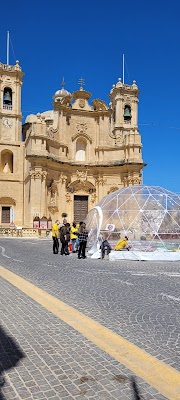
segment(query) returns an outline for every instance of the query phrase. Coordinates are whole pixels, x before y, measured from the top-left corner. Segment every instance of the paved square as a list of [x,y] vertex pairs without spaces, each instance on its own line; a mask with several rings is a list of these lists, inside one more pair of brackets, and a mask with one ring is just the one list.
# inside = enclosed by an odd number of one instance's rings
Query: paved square
[[[180,320],[179,316],[180,294],[180,263],[118,262],[114,263],[100,260],[78,260],[75,254],[65,258],[52,253],[52,241],[31,240],[1,239],[0,248],[0,264],[52,295],[85,314],[133,343],[158,359],[178,370],[180,369]],[[0,307],[2,330],[6,342],[8,337],[12,340],[10,353],[1,347],[1,362],[4,366],[7,355],[12,368],[8,364],[2,373],[6,381],[2,387],[2,398],[9,399],[105,399],[133,399],[128,379],[133,373],[104,352],[78,332],[24,294],[8,282],[1,278],[1,303]],[[138,386],[143,399],[164,399],[163,395],[137,377]]]

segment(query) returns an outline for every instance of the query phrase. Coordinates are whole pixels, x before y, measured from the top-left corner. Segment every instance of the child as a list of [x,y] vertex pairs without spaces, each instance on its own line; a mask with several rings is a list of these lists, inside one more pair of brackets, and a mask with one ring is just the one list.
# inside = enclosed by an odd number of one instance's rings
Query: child
[[107,239],[104,238],[100,247],[101,251],[101,259],[104,259],[105,254],[109,255],[109,253],[110,253],[112,249]]

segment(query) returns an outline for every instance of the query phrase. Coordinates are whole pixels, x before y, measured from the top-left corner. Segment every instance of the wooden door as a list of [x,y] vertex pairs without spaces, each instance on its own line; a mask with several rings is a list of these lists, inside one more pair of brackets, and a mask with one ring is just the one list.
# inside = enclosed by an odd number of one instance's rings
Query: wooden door
[[84,221],[87,215],[88,211],[88,196],[76,196],[75,194],[74,199],[74,221],[77,223],[81,222],[79,221]]
[[2,223],[10,223],[10,207],[2,207]]

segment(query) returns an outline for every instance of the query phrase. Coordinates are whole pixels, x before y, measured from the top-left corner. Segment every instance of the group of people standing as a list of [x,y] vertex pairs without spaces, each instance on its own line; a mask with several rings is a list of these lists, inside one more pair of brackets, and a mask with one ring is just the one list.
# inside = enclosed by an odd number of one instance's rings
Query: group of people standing
[[[82,221],[78,224],[77,225],[74,221],[72,225],[72,226],[68,223],[66,219],[64,219],[62,224],[60,224],[59,220],[56,220],[52,227],[53,250],[54,255],[59,253],[59,246],[61,242],[61,247],[60,254],[62,255],[66,255],[66,256],[70,254],[68,244],[69,246],[70,240],[72,244],[72,252],[74,253],[78,252],[78,257],[79,259],[83,258],[84,259],[86,258],[86,254],[85,254],[88,235],[88,233],[86,229],[86,224]],[[60,238],[60,242],[59,244],[59,240]]]

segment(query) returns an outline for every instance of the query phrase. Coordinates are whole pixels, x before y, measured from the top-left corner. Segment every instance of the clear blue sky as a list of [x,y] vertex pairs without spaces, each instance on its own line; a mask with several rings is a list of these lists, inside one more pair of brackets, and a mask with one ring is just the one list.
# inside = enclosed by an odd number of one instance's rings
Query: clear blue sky
[[179,161],[180,145],[180,103],[179,99],[180,85],[180,54],[179,50],[180,36],[180,0],[131,0],[127,1],[117,0],[106,1],[96,0],[89,1],[81,0],[59,1],[61,0],[44,1],[40,0],[27,2],[21,0],[11,1],[1,3],[0,46],[0,62],[6,62],[6,31],[10,31],[15,57],[11,49],[10,63],[14,64],[15,58],[20,60],[20,64],[25,74],[22,95],[22,110],[24,118],[31,113],[41,112],[52,108],[52,97],[55,91],[59,89],[64,75],[67,89],[71,92],[78,88],[77,81],[82,76],[86,82],[86,89],[92,93],[92,98],[100,98],[109,103],[108,94],[112,86],[122,74],[122,54],[125,53],[126,64],[125,83],[131,83],[135,78],[141,92],[139,100],[139,129],[142,136],[144,162],[148,164],[144,171],[144,184],[161,186],[172,191],[180,193],[180,165]]

